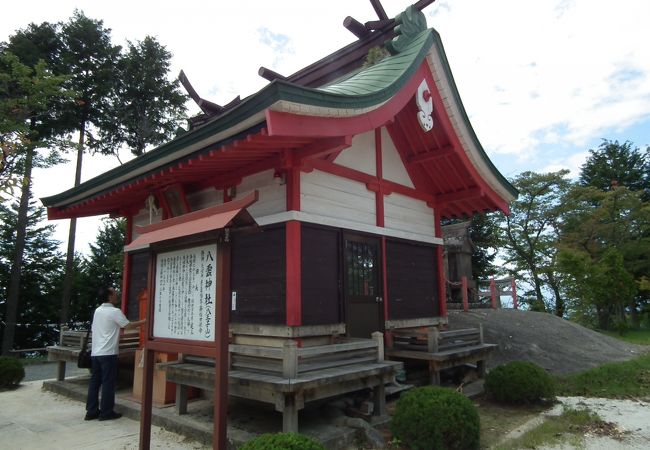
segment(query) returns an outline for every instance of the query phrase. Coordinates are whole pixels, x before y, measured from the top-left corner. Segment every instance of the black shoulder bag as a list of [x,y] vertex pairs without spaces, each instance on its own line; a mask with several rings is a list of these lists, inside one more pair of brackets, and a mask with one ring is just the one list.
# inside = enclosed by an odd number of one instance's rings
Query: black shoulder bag
[[77,364],[78,368],[92,368],[91,352],[87,348],[88,341],[92,325],[92,321],[91,324],[86,334],[82,347],[79,352]]

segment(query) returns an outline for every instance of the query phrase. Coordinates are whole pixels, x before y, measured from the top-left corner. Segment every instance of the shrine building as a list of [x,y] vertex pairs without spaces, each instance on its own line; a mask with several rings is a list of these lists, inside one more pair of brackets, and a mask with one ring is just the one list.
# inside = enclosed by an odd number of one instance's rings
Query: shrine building
[[[349,17],[344,24],[358,37],[355,42],[286,77],[261,67],[260,74],[270,82],[257,93],[222,106],[200,98],[183,79],[203,112],[190,120],[190,130],[157,148],[62,193],[42,199],[51,220],[103,215],[127,219],[123,310],[132,321],[142,316],[140,299],[146,291],[152,245],[216,228],[232,228],[230,270],[230,330],[234,342],[244,334],[250,343],[275,338],[299,338],[302,345],[319,344],[326,335],[369,338],[372,332],[445,324],[446,316],[441,221],[496,210],[506,213],[517,192],[490,162],[467,117],[438,32],[428,27],[419,2],[395,18],[361,24]],[[367,54],[384,50],[384,58],[371,63]]]

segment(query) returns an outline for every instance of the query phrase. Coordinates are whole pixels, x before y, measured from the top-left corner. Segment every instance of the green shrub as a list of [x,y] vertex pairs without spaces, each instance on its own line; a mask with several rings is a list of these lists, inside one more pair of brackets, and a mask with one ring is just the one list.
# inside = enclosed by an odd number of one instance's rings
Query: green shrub
[[391,431],[394,437],[413,450],[446,449],[479,449],[480,435],[480,424],[478,412],[472,402],[461,394],[452,390],[435,386],[427,386],[414,389],[402,395],[397,403],[395,413],[391,423]]
[[539,402],[544,399],[553,399],[555,396],[555,383],[551,376],[543,369],[533,363],[525,361],[515,361],[497,367],[488,373],[485,380],[485,392],[497,401],[505,403],[517,404],[534,403]]
[[21,382],[25,375],[25,372],[22,364],[20,360],[10,357],[0,357],[0,388],[11,388],[16,386]]
[[313,439],[303,435],[292,433],[279,433],[275,434],[264,434],[248,442],[241,447],[240,450],[325,450],[324,446]]

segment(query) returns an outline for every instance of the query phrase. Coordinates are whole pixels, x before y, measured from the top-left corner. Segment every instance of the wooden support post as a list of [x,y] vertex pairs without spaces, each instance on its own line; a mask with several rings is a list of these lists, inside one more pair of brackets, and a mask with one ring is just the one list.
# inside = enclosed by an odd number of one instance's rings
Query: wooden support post
[[468,291],[468,284],[467,277],[462,275],[461,280],[461,289],[462,299],[463,309],[465,312],[469,312]]
[[298,409],[295,400],[294,393],[285,393],[284,396],[283,419],[283,432],[288,433],[298,433]]
[[376,331],[371,334],[372,338],[376,341],[377,345],[377,362],[383,362],[384,360],[384,342],[383,333]]
[[434,361],[429,361],[429,366],[430,384],[433,385],[440,385],[440,373]]
[[427,351],[430,353],[437,353],[439,349],[438,346],[439,336],[439,332],[436,327],[432,327],[428,330],[427,337]]
[[57,381],[64,381],[65,377],[66,369],[66,361],[58,361],[57,364]]
[[373,401],[374,405],[373,414],[375,416],[384,416],[386,413],[386,399],[385,386],[383,381],[380,377],[380,382],[373,390]]
[[178,384],[176,386],[176,395],[175,410],[178,415],[182,415],[187,413],[188,388],[186,385]]
[[297,375],[298,362],[297,357],[297,350],[298,352],[297,342],[293,340],[288,340],[284,342],[283,351],[283,377],[288,378],[295,378]]
[[486,367],[485,360],[481,360],[477,361],[477,371],[479,378],[484,378],[486,374]]
[[496,283],[493,277],[490,280],[490,285],[491,305],[492,309],[497,309],[497,292]]
[[513,303],[513,307],[514,309],[518,309],[518,304],[516,286],[515,278],[513,276],[511,279],[511,287]]

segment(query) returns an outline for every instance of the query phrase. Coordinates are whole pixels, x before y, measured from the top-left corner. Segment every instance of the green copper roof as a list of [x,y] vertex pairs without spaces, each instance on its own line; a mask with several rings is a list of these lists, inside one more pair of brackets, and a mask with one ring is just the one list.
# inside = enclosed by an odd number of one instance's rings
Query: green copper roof
[[432,30],[425,30],[418,34],[408,47],[396,55],[387,57],[370,67],[362,70],[332,84],[318,89],[330,93],[357,97],[386,89],[398,82],[402,77],[415,71],[426,54],[433,41]]

